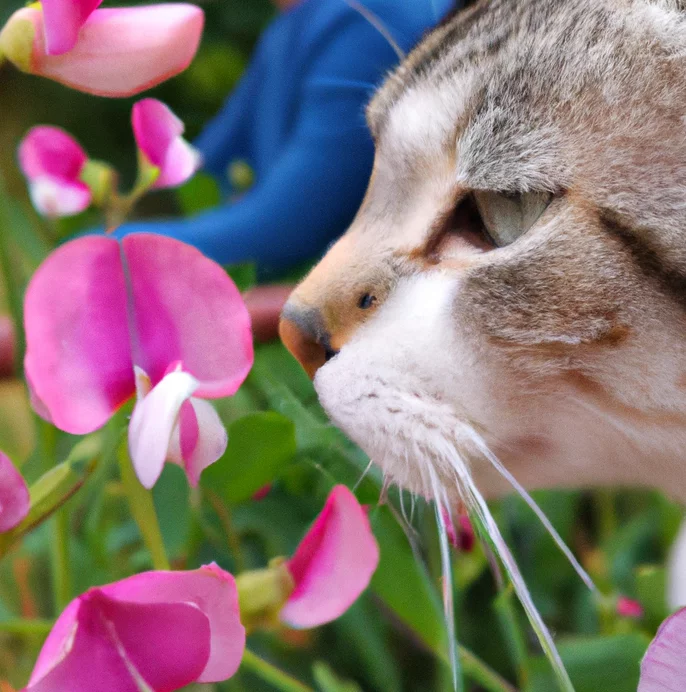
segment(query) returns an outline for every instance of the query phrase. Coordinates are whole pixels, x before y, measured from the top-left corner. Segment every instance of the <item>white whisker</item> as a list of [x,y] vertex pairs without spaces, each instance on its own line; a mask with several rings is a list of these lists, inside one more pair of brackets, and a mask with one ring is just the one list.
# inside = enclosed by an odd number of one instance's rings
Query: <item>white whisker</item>
[[389,30],[376,14],[356,0],[342,0],[352,9],[360,14],[372,26],[380,33],[397,55],[400,61],[404,60],[406,56],[404,52],[393,38]]
[[457,639],[455,621],[453,593],[452,566],[450,556],[450,548],[446,528],[443,517],[443,512],[447,513],[452,522],[452,515],[446,498],[445,488],[443,488],[432,465],[426,464],[429,471],[434,501],[437,527],[439,534],[442,569],[444,611],[448,636],[449,658],[451,666],[453,686],[454,690],[458,691],[458,683],[461,679],[460,672],[460,665],[457,648]]
[[472,518],[477,518],[482,537],[490,542],[506,570],[515,590],[541,645],[552,665],[562,689],[568,692],[574,692],[573,686],[555,645],[551,633],[543,621],[534,603],[516,562],[499,529],[484,498],[474,483],[464,461],[452,446],[446,443],[443,458],[452,466],[458,477],[458,488]]
[[470,427],[465,425],[464,430],[484,456],[492,465],[512,486],[536,515],[584,583],[592,592],[597,594],[598,590],[591,578],[578,561],[537,503],[509,471],[490,450],[481,436]]
[[353,488],[353,493],[357,491],[358,488],[368,474],[372,468],[373,464],[373,460],[370,459],[369,463],[358,480],[355,484]]

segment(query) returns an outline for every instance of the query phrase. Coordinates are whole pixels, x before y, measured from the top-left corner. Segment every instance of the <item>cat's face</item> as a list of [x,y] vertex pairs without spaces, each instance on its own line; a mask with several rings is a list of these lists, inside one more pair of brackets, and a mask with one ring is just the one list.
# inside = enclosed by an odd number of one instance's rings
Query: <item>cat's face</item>
[[368,193],[353,225],[295,291],[284,311],[283,340],[312,376],[321,401],[331,418],[402,486],[430,495],[429,464],[448,488],[454,481],[444,450],[456,448],[485,492],[498,493],[507,487],[484,459],[486,445],[526,487],[649,484],[686,499],[686,466],[681,457],[686,440],[686,17],[673,0],[492,0],[471,6],[429,35],[379,91],[367,111],[378,149]]

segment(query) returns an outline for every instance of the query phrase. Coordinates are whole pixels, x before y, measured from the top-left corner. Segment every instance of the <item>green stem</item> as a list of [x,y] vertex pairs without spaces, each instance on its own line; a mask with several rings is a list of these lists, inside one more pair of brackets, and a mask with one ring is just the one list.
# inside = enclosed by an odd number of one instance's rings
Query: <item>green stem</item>
[[20,377],[22,372],[25,347],[25,339],[23,329],[23,307],[22,292],[16,280],[9,240],[11,236],[7,228],[10,223],[7,200],[7,196],[4,186],[4,180],[0,177],[0,269],[5,285],[6,296],[15,331],[14,369],[16,374]]
[[514,591],[512,585],[508,584],[498,595],[494,601],[493,605],[510,657],[516,668],[518,681],[521,687],[526,687],[529,677],[527,648],[525,638],[521,630],[513,601]]
[[234,528],[230,512],[218,494],[207,487],[204,491],[207,498],[214,510],[221,524],[234,559],[236,572],[239,573],[246,571],[246,565],[242,555],[240,539]]
[[315,691],[279,669],[249,650],[245,649],[242,660],[242,667],[249,670],[264,681],[273,685],[274,687],[282,692],[313,692]]
[[51,630],[55,622],[48,619],[21,619],[17,618],[3,621],[0,621],[0,632],[20,636],[28,636],[33,635],[45,637]]
[[458,645],[458,649],[463,672],[464,676],[483,687],[486,692],[517,692],[514,687],[469,650],[462,646]]
[[157,570],[170,570],[170,565],[166,552],[151,492],[146,490],[140,483],[133,468],[129,455],[126,440],[120,446],[117,454],[119,463],[121,480],[126,494],[131,512],[139,528],[140,533],[151,556],[153,567]]
[[617,514],[615,510],[614,493],[608,490],[598,490],[595,494],[595,500],[597,517],[599,528],[599,533],[601,545],[608,541],[615,534],[617,527]]
[[52,540],[51,553],[53,589],[53,596],[56,614],[61,613],[71,600],[72,588],[69,553],[69,540],[70,526],[68,508],[61,508],[54,516],[51,521],[52,525]]
[[[72,581],[70,569],[69,548],[70,525],[68,507],[62,507],[50,520],[51,543],[50,548],[53,602],[55,613],[59,614],[67,606],[71,599],[72,587]],[[57,431],[52,424],[40,419],[38,427],[40,436],[41,450],[44,472],[49,471],[57,462]]]

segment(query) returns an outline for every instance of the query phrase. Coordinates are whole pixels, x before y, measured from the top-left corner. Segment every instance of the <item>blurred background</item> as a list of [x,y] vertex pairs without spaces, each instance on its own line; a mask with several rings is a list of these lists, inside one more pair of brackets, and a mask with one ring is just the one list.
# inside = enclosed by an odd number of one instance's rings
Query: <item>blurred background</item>
[[[264,566],[275,555],[290,555],[335,482],[356,486],[369,463],[364,454],[328,423],[304,374],[278,342],[257,347],[255,368],[236,396],[218,403],[231,438],[226,455],[204,475],[199,489],[190,492],[181,469],[168,465],[153,493],[165,542],[175,567],[192,568],[214,560],[233,573]],[[633,692],[637,686],[640,657],[667,611],[664,601],[664,562],[681,517],[680,509],[654,492],[536,492],[537,501],[600,587],[606,599],[594,600],[528,508],[514,496],[493,504],[494,513],[515,555],[542,616],[554,632],[578,692]],[[445,661],[445,626],[440,598],[441,574],[435,518],[431,507],[391,490],[380,504],[382,478],[372,470],[357,487],[357,498],[371,505],[371,523],[381,547],[382,561],[369,590],[348,613],[331,625],[305,633],[282,629],[249,637],[249,647],[302,682],[324,692],[450,690],[450,673]],[[11,261],[4,266],[4,313],[21,298],[26,281],[51,248],[72,233],[92,227],[97,219],[87,215],[50,224],[33,213],[16,161],[17,143],[31,126],[43,123],[61,126],[73,134],[94,157],[108,160],[123,173],[125,188],[133,182],[136,164],[129,112],[135,99],[111,100],[80,94],[46,80],[24,75],[7,65],[0,69],[0,229]],[[499,584],[479,543],[452,552],[456,589],[455,615],[458,641],[517,689],[544,692],[556,689],[553,677],[511,589]],[[151,567],[120,487],[111,449],[128,411],[124,411],[108,425],[97,467],[80,490],[60,511],[70,527],[70,595]],[[186,72],[148,93],[166,102],[186,124],[189,140],[215,114],[240,77],[259,34],[274,14],[268,0],[199,0],[207,15],[206,33],[198,57]],[[38,529],[0,562],[0,691],[5,680],[18,689],[25,684],[54,612],[49,524]],[[76,439],[51,431],[31,415],[23,382],[8,377],[0,382],[0,446],[18,463],[29,482],[46,470],[45,438],[52,433],[60,460],[66,457]],[[137,215],[187,214],[216,203],[216,191],[199,177],[180,190],[150,194],[138,208]],[[276,689],[244,670],[226,684],[195,689],[257,692]],[[639,617],[626,617],[617,612],[616,598],[623,595],[639,602],[643,612]],[[249,288],[256,280],[251,266],[228,268],[241,288]],[[0,26],[23,2],[2,0]],[[466,675],[465,690],[506,689],[485,686]],[[270,485],[265,497],[254,499],[255,492]]]

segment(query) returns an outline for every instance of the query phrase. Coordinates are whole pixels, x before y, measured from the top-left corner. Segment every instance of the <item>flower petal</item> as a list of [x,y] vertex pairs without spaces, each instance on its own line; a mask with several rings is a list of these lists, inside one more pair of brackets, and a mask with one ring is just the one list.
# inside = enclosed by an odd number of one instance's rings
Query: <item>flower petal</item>
[[159,235],[142,233],[127,236],[122,242],[129,266],[133,289],[137,328],[142,362],[137,362],[154,382],[159,382],[170,363],[181,360],[184,370],[192,374],[201,383],[195,397],[210,398],[232,395],[244,380],[253,363],[253,350],[249,315],[238,289],[222,268],[190,245]]
[[89,207],[92,197],[90,189],[83,183],[78,182],[74,183],[68,182],[55,178],[44,176],[35,179],[30,182],[29,191],[33,206],[40,214],[48,218],[56,218],[72,216],[80,213]]
[[185,129],[183,124],[166,105],[157,99],[148,98],[135,103],[132,112],[132,124],[137,145],[147,160],[154,166],[161,170],[153,187],[158,188],[174,187],[184,183],[197,171],[201,164],[200,153],[181,137]]
[[335,619],[349,608],[367,586],[378,564],[379,556],[378,546],[372,533],[366,513],[353,494],[345,486],[339,485],[332,490],[322,511],[298,547],[294,556],[287,564],[296,584],[295,589],[280,614],[280,618],[290,626],[300,628],[315,627]]
[[127,318],[125,282],[118,242],[111,238],[89,236],[76,239],[60,247],[47,258],[32,277],[26,293],[24,314],[27,346],[25,368],[36,398],[41,401],[54,424],[62,430],[75,434],[86,434],[103,425],[117,408],[133,395],[135,387]]
[[84,166],[88,159],[87,155],[78,142],[62,129],[51,126],[36,126],[31,129],[23,139],[19,147],[18,156],[21,168],[25,176],[30,180],[47,176],[68,181],[77,181]]
[[72,50],[78,39],[79,30],[93,11],[101,4],[103,0],[42,0],[42,5],[44,16],[46,44],[46,52],[51,55],[58,55]]
[[144,487],[151,489],[159,477],[168,454],[172,433],[177,422],[182,404],[187,400],[198,387],[198,383],[193,376],[186,372],[175,371],[168,374],[157,384],[145,398],[137,402],[130,422],[128,434],[130,455],[138,477]]
[[157,692],[171,692],[197,680],[208,663],[210,647],[210,629],[208,617],[195,605],[181,602],[171,603],[128,603],[109,598],[99,589],[93,589],[75,602],[77,606],[70,611],[71,627],[67,630],[61,629],[66,635],[59,649],[53,649],[54,659],[42,668],[40,676],[34,671],[28,688],[28,692],[110,692],[140,692],[142,682]]
[[218,460],[225,452],[228,441],[228,436],[225,428],[217,412],[211,404],[201,399],[191,398],[188,403],[190,410],[185,416],[183,410],[180,419],[180,435],[181,451],[185,469],[191,486],[196,487],[203,470]]
[[212,563],[193,571],[179,572],[146,572],[101,588],[108,597],[133,603],[163,603],[182,602],[195,604],[209,619],[211,632],[211,649],[209,661],[197,682],[219,682],[232,676],[238,668],[245,648],[245,630],[240,621],[237,590],[233,576]]
[[686,678],[686,608],[678,611],[669,617],[662,623],[641,664],[641,674],[637,692],[679,692],[684,689],[684,682]]
[[30,505],[30,498],[28,488],[22,476],[7,455],[0,451],[0,533],[7,532],[16,526],[27,516]]
[[62,55],[47,55],[44,35],[39,26],[35,28],[34,42],[29,71],[54,80],[72,88],[96,95],[110,97],[125,97],[134,95],[146,90],[185,70],[197,52],[204,24],[204,12],[192,4],[178,3],[124,8],[104,9],[93,12],[81,29],[78,41],[72,50]]

